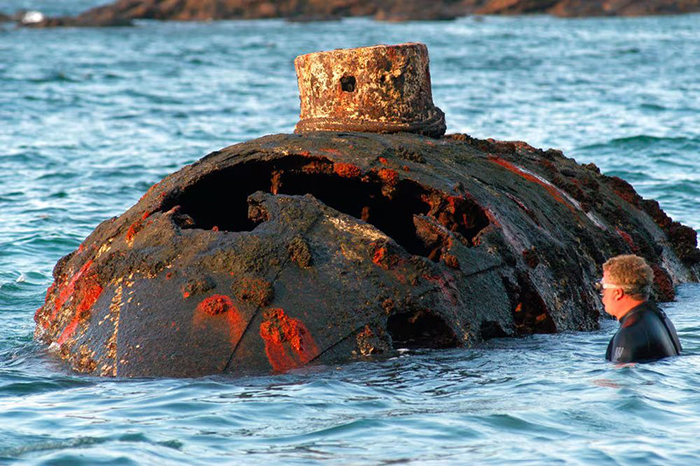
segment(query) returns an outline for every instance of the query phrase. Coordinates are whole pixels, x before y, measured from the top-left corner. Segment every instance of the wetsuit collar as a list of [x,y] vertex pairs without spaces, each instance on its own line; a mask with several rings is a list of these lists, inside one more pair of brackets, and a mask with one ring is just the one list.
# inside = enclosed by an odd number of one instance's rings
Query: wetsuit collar
[[649,301],[645,301],[632,308],[625,314],[622,317],[619,321],[620,325],[623,325],[626,320],[632,315],[637,313],[641,311],[649,305],[650,303]]

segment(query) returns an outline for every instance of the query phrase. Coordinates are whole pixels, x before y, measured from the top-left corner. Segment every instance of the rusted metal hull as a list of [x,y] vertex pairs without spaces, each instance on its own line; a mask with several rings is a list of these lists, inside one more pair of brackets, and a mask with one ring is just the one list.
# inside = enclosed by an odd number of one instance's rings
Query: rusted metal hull
[[401,347],[468,347],[490,338],[544,332],[596,329],[602,308],[592,286],[605,259],[617,254],[634,252],[647,258],[655,268],[657,298],[673,299],[673,284],[697,280],[700,256],[694,231],[670,220],[653,201],[644,201],[622,180],[601,175],[594,165],[581,166],[554,150],[540,151],[522,143],[475,140],[463,134],[436,139],[407,133],[389,135],[343,132],[312,132],[299,135],[274,135],[226,148],[176,172],[151,188],[138,203],[121,216],[101,223],[78,250],[58,262],[45,304],[36,312],[36,336],[78,371],[105,376],[197,376],[219,373],[279,372],[312,363],[336,363],[379,354],[389,354]]

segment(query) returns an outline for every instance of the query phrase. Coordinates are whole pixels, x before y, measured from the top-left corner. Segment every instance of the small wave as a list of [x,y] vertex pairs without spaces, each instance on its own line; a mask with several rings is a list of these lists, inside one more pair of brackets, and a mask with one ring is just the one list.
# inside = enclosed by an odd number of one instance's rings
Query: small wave
[[78,379],[47,380],[43,381],[34,379],[31,379],[26,381],[10,383],[0,386],[0,397],[5,396],[19,397],[63,390],[79,387],[90,386],[91,383]]
[[615,55],[621,56],[628,55],[637,55],[641,53],[641,49],[640,49],[636,47],[633,47],[629,48],[622,49],[615,51]]
[[337,437],[348,437],[365,436],[368,429],[380,429],[385,425],[385,421],[377,419],[358,419],[350,422],[325,427],[303,434],[290,437],[283,437],[275,440],[287,442],[291,440],[295,441],[319,438],[325,439]]
[[26,81],[34,84],[57,83],[77,83],[81,80],[73,76],[72,76],[65,72],[61,71],[53,71],[43,76],[32,78],[27,78]]
[[638,135],[636,136],[612,139],[612,143],[626,144],[635,143],[652,144],[650,143],[667,142],[681,143],[690,142],[699,142],[695,139],[692,139],[684,137],[661,137],[649,135]]
[[640,105],[640,107],[639,107],[641,110],[657,112],[665,111],[668,109],[662,105],[645,103],[645,104]]
[[647,135],[638,135],[630,137],[616,138],[612,139],[606,142],[583,146],[576,148],[575,151],[584,150],[588,151],[595,149],[602,149],[612,147],[645,147],[662,144],[665,145],[677,145],[684,147],[688,144],[700,144],[700,140],[696,138],[678,137],[662,137]]
[[80,437],[73,439],[44,441],[17,447],[12,447],[0,450],[0,458],[17,458],[25,455],[31,453],[41,452],[53,450],[60,450],[72,448],[77,448],[101,444],[108,442],[109,438],[89,437]]

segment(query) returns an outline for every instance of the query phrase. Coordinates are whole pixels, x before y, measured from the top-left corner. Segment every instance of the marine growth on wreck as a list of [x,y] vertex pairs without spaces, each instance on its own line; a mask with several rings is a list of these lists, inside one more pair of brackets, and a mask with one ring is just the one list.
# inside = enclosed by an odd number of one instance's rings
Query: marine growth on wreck
[[216,151],[160,181],[122,216],[103,221],[76,251],[58,261],[45,303],[36,313],[36,336],[76,371],[105,376],[199,376],[208,374],[281,372],[309,364],[333,364],[376,355],[390,355],[400,348],[448,348],[472,346],[490,338],[597,328],[602,306],[591,284],[599,277],[601,264],[612,255],[632,252],[643,256],[654,266],[656,299],[673,300],[675,284],[699,280],[700,258],[695,231],[669,219],[656,201],[642,199],[626,181],[601,174],[595,165],[580,165],[557,150],[538,150],[525,143],[475,139],[465,134],[445,135],[445,116],[432,102],[427,47],[416,43],[316,53],[296,58],[301,100],[301,119],[294,134],[271,135]]

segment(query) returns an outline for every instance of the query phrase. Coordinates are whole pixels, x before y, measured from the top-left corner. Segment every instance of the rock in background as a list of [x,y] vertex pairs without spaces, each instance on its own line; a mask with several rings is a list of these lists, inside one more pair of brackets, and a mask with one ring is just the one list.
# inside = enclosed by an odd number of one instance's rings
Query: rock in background
[[41,21],[25,24],[34,27],[71,26],[75,27],[120,26],[128,25],[135,19],[194,21],[238,19],[285,18],[295,21],[335,20],[345,17],[369,16],[383,21],[444,20],[474,14],[514,15],[519,14],[549,14],[565,17],[594,16],[633,16],[692,13],[700,11],[700,0],[460,0],[280,0],[276,1],[264,0],[119,0],[114,3],[92,9],[75,17],[46,18]]

